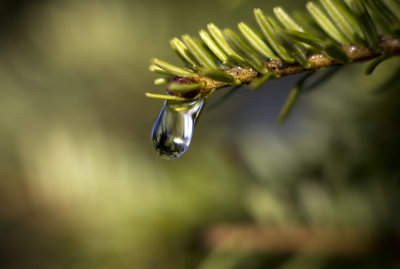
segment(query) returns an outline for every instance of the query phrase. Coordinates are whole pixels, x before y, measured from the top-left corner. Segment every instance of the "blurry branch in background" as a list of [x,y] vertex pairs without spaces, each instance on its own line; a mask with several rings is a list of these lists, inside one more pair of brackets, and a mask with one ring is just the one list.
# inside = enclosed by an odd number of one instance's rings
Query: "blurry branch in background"
[[357,229],[349,230],[329,230],[302,227],[290,228],[269,228],[253,225],[220,225],[211,228],[205,233],[204,240],[205,246],[213,250],[224,251],[246,250],[269,253],[274,252],[288,253],[305,252],[312,254],[336,256],[349,257],[361,257],[366,256],[378,250],[382,251],[380,247],[385,246],[384,248],[388,255],[395,255],[396,251],[400,250],[400,238],[393,236],[384,236]]

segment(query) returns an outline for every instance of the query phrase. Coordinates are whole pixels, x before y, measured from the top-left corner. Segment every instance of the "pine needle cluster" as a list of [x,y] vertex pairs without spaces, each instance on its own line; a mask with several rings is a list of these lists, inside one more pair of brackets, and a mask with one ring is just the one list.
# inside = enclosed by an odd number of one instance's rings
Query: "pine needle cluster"
[[269,80],[292,74],[309,71],[296,85],[291,93],[278,119],[281,122],[289,112],[306,79],[319,71],[332,66],[342,66],[354,62],[372,60],[366,71],[367,74],[371,74],[377,65],[388,58],[400,54],[400,2],[396,0],[320,0],[316,2],[307,2],[306,7],[308,14],[302,13],[289,14],[281,6],[273,9],[274,16],[267,15],[259,8],[253,10],[258,29],[253,28],[242,21],[238,25],[239,34],[231,29],[222,29],[212,23],[207,25],[207,30],[199,30],[199,38],[185,34],[180,38],[174,38],[169,42],[172,48],[183,62],[184,67],[179,67],[159,59],[153,58],[149,70],[164,76],[155,80],[155,85],[167,85],[166,94],[145,93],[149,97],[185,103],[190,101],[203,99],[219,88],[249,84],[250,88],[257,89]]

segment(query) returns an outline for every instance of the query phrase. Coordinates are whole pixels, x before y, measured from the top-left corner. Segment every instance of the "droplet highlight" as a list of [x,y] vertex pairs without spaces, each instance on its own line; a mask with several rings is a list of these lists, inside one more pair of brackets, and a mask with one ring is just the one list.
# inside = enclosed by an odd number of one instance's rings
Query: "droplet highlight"
[[189,147],[193,134],[195,123],[205,102],[203,99],[190,102],[165,101],[162,109],[152,129],[152,140],[156,150],[161,157],[168,159],[172,159],[180,157]]

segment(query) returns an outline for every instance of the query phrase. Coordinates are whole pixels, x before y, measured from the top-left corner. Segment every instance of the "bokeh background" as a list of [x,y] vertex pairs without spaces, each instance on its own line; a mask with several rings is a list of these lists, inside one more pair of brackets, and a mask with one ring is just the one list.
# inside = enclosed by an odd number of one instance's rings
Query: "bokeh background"
[[[260,1],[226,0],[208,1],[44,0],[2,0],[0,7],[0,268],[203,268],[399,268],[399,194],[400,151],[399,142],[399,61],[395,58],[384,63],[369,78],[363,74],[364,64],[357,64],[338,71],[336,76],[314,90],[303,93],[290,118],[280,127],[273,125],[290,89],[300,76],[289,77],[270,82],[255,93],[244,87],[223,104],[206,109],[197,125],[191,147],[183,157],[168,162],[157,156],[150,139],[151,129],[163,102],[145,98],[144,91],[163,92],[152,83],[156,76],[148,71],[149,59],[156,57],[179,64],[179,60],[169,47],[169,40],[184,33],[195,34],[211,21],[222,27],[235,27],[240,20],[255,26],[252,11],[256,6],[270,13],[272,6],[281,5],[289,11],[303,8],[305,1]],[[228,90],[220,90],[209,102],[215,102]]]

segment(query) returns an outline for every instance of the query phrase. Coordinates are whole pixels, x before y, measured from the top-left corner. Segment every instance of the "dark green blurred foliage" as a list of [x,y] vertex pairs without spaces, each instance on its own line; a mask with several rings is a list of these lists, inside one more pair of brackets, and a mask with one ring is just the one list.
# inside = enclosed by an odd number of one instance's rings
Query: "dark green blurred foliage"
[[[144,98],[144,91],[152,87],[153,77],[147,69],[149,59],[157,54],[175,59],[168,46],[169,38],[187,32],[195,32],[211,21],[231,27],[239,20],[252,21],[252,9],[257,6],[267,10],[278,4],[288,8],[302,7],[305,1],[219,1],[210,2],[164,1],[135,2],[119,1],[69,1],[1,2],[2,36],[0,70],[0,268],[309,268],[398,268],[399,232],[399,189],[400,150],[397,140],[400,134],[399,62],[397,57],[386,61],[369,77],[363,75],[364,64],[346,67],[324,85],[301,95],[292,117],[279,128],[272,124],[295,78],[287,78],[269,83],[257,92],[242,90],[214,109],[204,112],[197,128],[192,147],[182,159],[170,162],[159,159],[151,146],[150,129],[162,103]],[[332,232],[339,237],[348,231],[374,237],[366,252],[356,255],[324,253],[322,245],[312,252],[307,251],[307,244],[267,250],[252,246],[252,239],[243,239],[243,247],[220,250],[205,243],[210,232],[221,224],[256,227],[282,232],[298,229]]]

